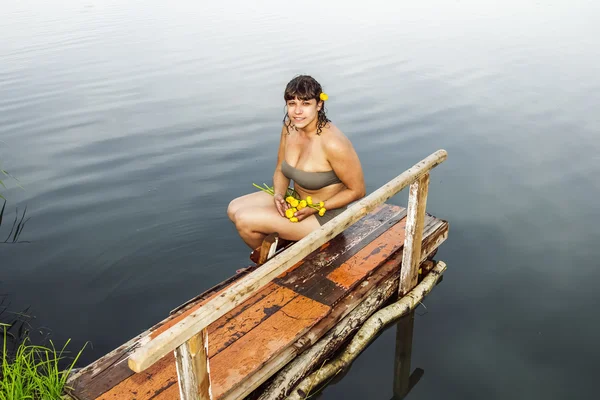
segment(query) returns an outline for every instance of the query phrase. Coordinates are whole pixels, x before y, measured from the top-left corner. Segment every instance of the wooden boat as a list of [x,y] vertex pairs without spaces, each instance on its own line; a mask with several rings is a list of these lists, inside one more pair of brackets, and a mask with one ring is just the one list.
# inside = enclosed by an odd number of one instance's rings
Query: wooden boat
[[[165,319],[70,377],[68,383],[71,397],[78,400],[99,399],[235,399],[263,397],[277,373],[317,343],[359,309],[367,298],[376,298],[378,308],[394,293],[406,294],[432,270],[433,262],[426,263],[448,236],[448,222],[425,213],[425,202],[430,169],[443,161],[447,155],[440,150],[351,208],[296,244],[267,241],[251,255],[252,266],[175,309]],[[411,183],[408,209],[384,203],[386,199]]]

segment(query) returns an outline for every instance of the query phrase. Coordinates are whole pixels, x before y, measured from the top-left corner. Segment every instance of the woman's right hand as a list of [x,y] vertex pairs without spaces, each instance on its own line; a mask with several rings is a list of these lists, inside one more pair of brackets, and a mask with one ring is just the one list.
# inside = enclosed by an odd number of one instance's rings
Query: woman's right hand
[[288,207],[288,203],[284,199],[283,195],[279,194],[275,194],[274,196],[274,200],[275,206],[277,210],[282,217],[285,217],[285,212]]

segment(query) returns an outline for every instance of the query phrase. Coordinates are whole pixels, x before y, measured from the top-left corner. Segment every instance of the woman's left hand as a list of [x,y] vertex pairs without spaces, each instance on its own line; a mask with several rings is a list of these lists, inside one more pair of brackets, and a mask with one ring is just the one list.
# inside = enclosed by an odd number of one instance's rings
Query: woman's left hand
[[306,207],[299,210],[294,213],[294,216],[298,217],[298,222],[299,222],[308,217],[311,215],[318,213],[318,211],[311,207]]

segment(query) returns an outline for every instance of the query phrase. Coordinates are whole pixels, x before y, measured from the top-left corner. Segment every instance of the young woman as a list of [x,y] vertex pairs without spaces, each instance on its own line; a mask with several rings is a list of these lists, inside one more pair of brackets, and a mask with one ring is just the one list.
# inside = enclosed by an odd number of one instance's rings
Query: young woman
[[[258,248],[266,235],[277,231],[281,238],[293,241],[298,241],[345,210],[350,203],[365,196],[365,186],[362,168],[358,157],[349,139],[327,118],[324,106],[327,96],[322,90],[321,85],[312,77],[303,75],[295,78],[288,83],[284,93],[286,104],[286,113],[283,122],[276,166],[273,178],[274,196],[261,191],[240,197],[231,201],[228,208],[228,216],[235,225],[242,239],[252,249]],[[285,215],[285,210],[289,207],[284,198],[291,179],[294,183],[294,188],[303,200],[310,195],[315,203],[324,202],[325,214],[321,217],[316,210],[309,206],[294,213],[299,222],[291,222]]]

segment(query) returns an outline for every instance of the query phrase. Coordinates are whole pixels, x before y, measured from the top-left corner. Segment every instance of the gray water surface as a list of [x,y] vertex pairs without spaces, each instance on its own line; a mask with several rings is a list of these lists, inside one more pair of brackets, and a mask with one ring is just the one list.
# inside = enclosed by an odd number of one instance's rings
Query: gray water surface
[[[412,365],[426,371],[408,399],[555,399],[596,397],[596,360],[600,358],[599,281],[600,116],[600,6],[594,1],[413,2],[265,1],[192,2],[64,0],[57,2],[28,1],[3,4],[0,24],[0,161],[20,180],[25,190],[9,184],[7,221],[27,205],[30,218],[21,239],[30,243],[0,246],[0,292],[9,293],[15,310],[30,305],[38,325],[50,328],[57,343],[73,337],[73,350],[91,340],[81,362],[87,365],[163,318],[171,309],[226,278],[248,262],[248,252],[224,213],[231,199],[272,178],[284,104],[283,88],[294,75],[305,73],[316,77],[329,95],[328,116],[350,137],[362,161],[369,194],[432,152],[444,147],[450,156],[432,175],[427,211],[450,222],[450,236],[436,256],[449,265],[444,280],[425,301],[416,318]],[[322,392],[326,399],[389,399],[392,395],[395,329],[389,329],[359,357],[345,377]],[[390,202],[404,206],[406,190]]]

